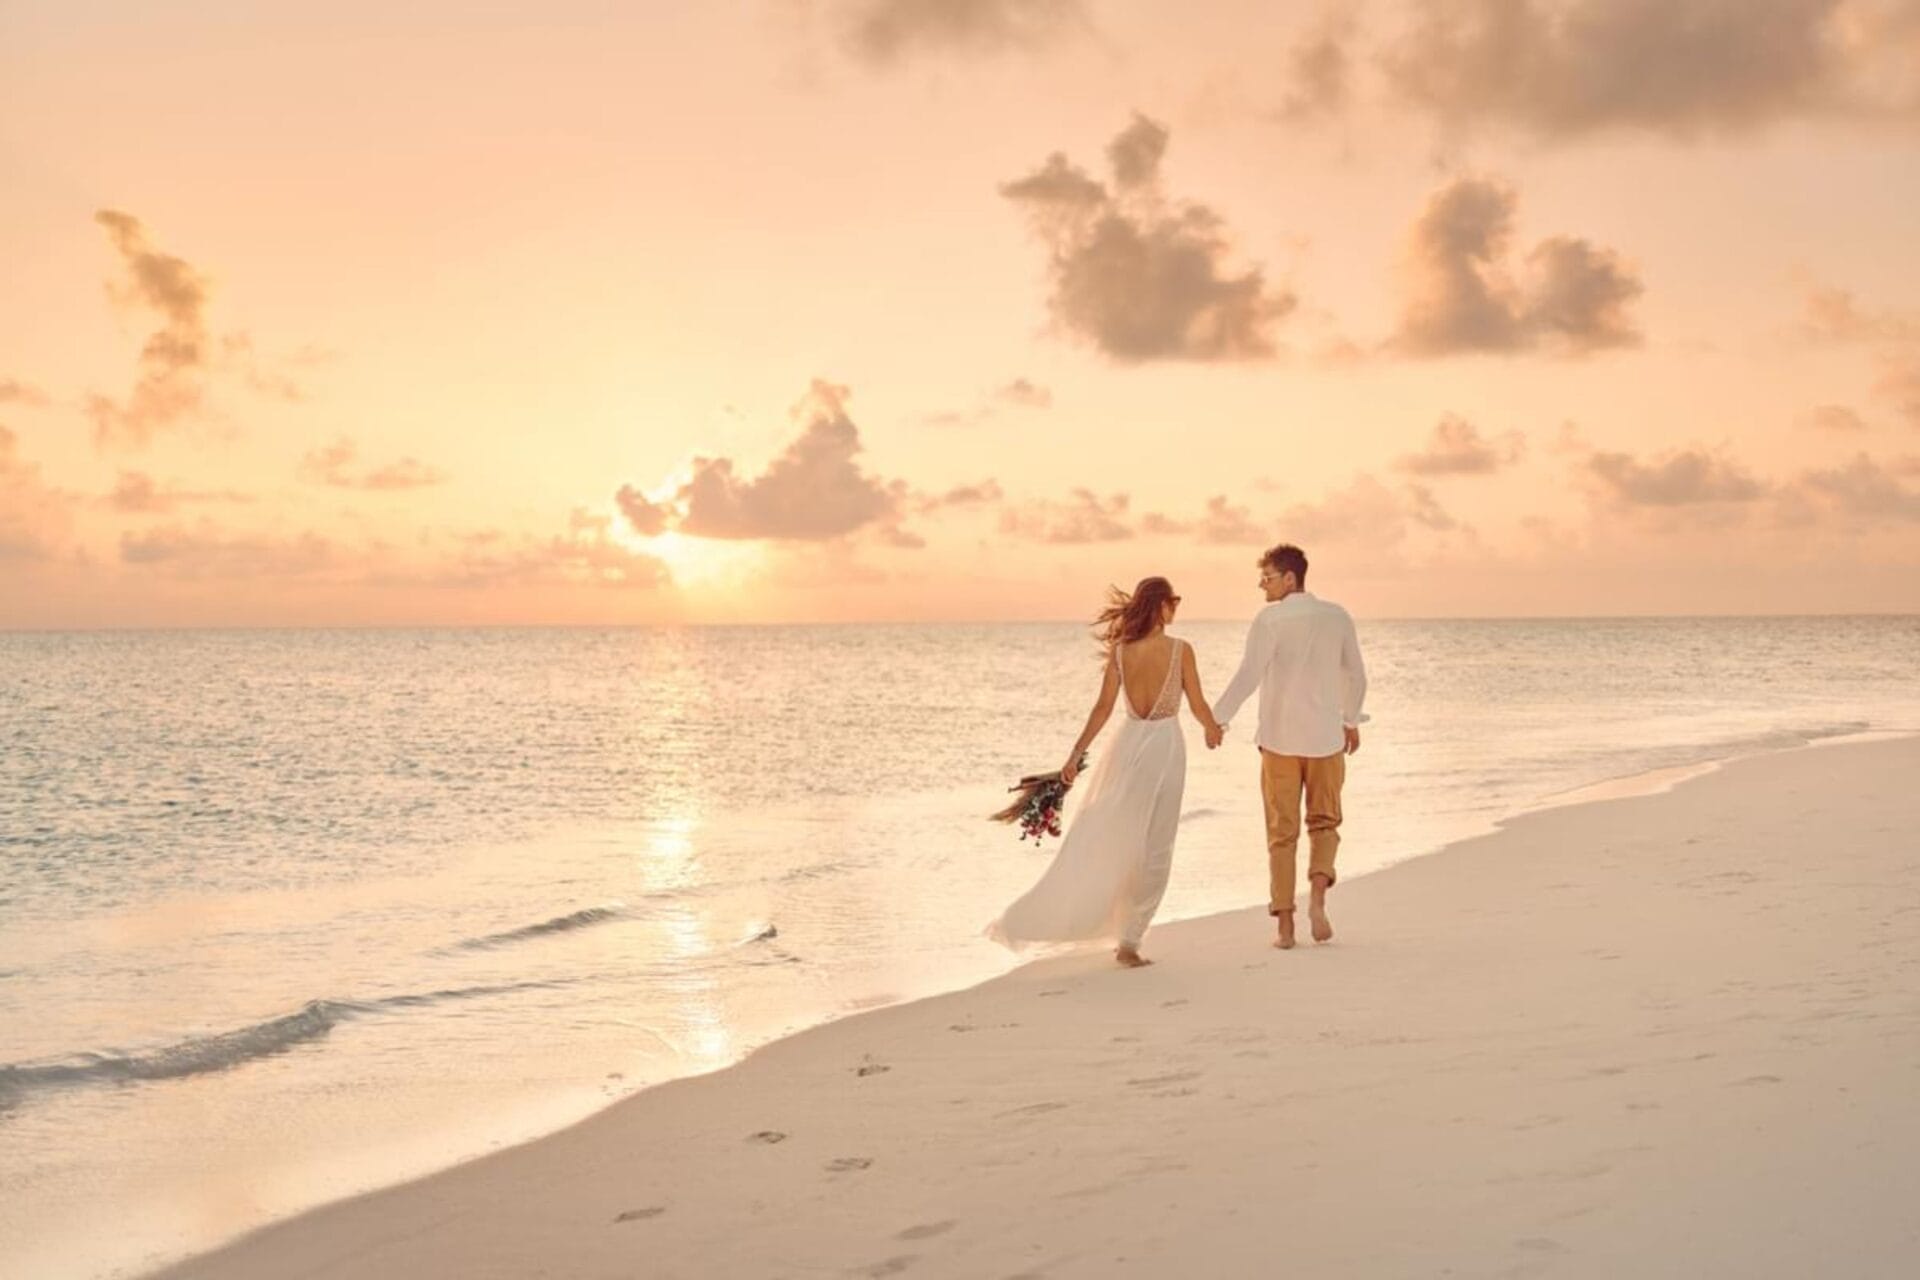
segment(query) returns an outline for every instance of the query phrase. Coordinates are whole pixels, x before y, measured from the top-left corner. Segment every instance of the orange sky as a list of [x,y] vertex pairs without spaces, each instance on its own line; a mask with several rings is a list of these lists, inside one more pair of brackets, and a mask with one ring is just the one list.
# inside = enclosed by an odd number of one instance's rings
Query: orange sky
[[1364,6],[1224,0],[773,0],[308,6],[0,1],[0,627],[1080,618],[1107,582],[1167,573],[1199,616],[1240,616],[1255,603],[1252,556],[1282,538],[1307,547],[1314,588],[1367,616],[1920,611],[1920,0],[1377,0]]

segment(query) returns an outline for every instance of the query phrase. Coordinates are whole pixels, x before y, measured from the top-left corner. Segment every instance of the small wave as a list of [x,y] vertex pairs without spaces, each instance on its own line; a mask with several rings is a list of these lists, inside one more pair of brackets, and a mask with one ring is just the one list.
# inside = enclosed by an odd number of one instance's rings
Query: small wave
[[152,1050],[90,1052],[55,1061],[0,1065],[0,1112],[8,1109],[29,1094],[53,1088],[165,1080],[221,1071],[280,1054],[327,1035],[334,1027],[356,1016],[565,985],[570,979],[551,979],[398,995],[362,1001],[319,999],[310,1001],[294,1012],[227,1032],[191,1037]]
[[798,866],[779,876],[777,882],[781,884],[800,883],[838,874],[848,869],[846,863],[833,861]]
[[0,1095],[17,1094],[57,1086],[170,1079],[221,1070],[246,1062],[281,1053],[297,1045],[326,1035],[339,1022],[366,1007],[347,1001],[312,1000],[295,1012],[229,1032],[190,1038],[143,1053],[90,1052],[57,1062],[0,1066]]
[[611,904],[586,908],[526,926],[464,940],[453,945],[453,949],[462,950],[492,949],[556,933],[566,932],[606,922],[628,918],[630,914],[623,904]]
[[1652,788],[1643,794],[1657,793],[1690,778],[1747,756],[1808,747],[1834,740],[1844,740],[1870,731],[1872,727],[1868,721],[1834,721],[1769,729],[1690,744],[1632,758],[1629,768],[1540,796],[1532,803],[1543,808],[1642,794],[1641,786]]
[[420,1007],[453,1001],[488,997],[525,991],[552,989],[571,985],[579,979],[558,978],[444,989],[431,992],[385,997],[351,1006],[358,1011],[372,1012],[382,1009]]

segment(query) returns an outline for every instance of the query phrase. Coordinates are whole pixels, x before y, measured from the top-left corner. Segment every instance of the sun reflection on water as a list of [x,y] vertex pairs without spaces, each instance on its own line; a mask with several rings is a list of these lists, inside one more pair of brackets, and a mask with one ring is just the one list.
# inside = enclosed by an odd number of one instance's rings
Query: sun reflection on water
[[[721,1004],[714,966],[700,961],[733,939],[717,939],[711,918],[695,904],[679,900],[667,908],[655,920],[671,977],[663,985],[672,995],[676,1047],[700,1070],[727,1065],[736,1055],[736,1041]],[[699,825],[695,818],[679,817],[649,823],[635,867],[648,894],[686,893],[700,886],[701,868],[694,837]]]

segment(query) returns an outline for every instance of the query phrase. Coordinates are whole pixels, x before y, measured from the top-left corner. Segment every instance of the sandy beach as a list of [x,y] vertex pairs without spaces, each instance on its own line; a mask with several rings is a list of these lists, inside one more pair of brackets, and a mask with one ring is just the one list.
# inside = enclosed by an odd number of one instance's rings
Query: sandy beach
[[[1910,780],[1920,768],[1920,739],[1802,750],[1742,760],[1662,794],[1543,810],[1490,835],[1339,887],[1333,945],[1274,952],[1256,909],[1159,927],[1147,939],[1155,967],[1123,973],[1102,953],[1049,958],[975,989],[850,1018],[770,1045],[731,1069],[644,1092],[567,1131],[412,1183],[307,1213],[163,1273],[172,1280],[225,1277],[1205,1276],[1276,1270],[1312,1276],[1907,1276],[1920,1262],[1920,1225],[1907,1183],[1920,1152],[1920,863]],[[1249,850],[1248,893],[1260,892],[1259,852]]]

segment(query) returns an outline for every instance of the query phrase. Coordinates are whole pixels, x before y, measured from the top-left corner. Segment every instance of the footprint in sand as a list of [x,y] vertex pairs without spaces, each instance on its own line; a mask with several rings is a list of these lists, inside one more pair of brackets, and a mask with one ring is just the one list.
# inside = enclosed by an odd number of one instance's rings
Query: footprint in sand
[[902,1240],[917,1240],[930,1238],[944,1234],[958,1225],[958,1220],[943,1220],[935,1222],[920,1224],[905,1229],[898,1233],[896,1238]]
[[919,1255],[898,1255],[874,1264],[855,1274],[871,1277],[883,1277],[897,1275],[909,1269],[918,1259]]
[[1740,1086],[1762,1084],[1776,1084],[1783,1083],[1783,1079],[1776,1075],[1762,1074],[1749,1077],[1733,1082],[1736,1087]]
[[857,1077],[865,1077],[890,1071],[890,1066],[873,1062],[869,1062],[856,1068],[855,1073]]
[[1037,1115],[1065,1109],[1068,1104],[1061,1102],[1051,1101],[1026,1105],[997,1113],[996,1119],[1012,1116]]
[[774,1144],[784,1141],[788,1135],[783,1132],[770,1130],[762,1130],[749,1135],[748,1140],[769,1144]]
[[1176,998],[1161,1002],[1161,1007],[1166,1008],[1170,1008],[1184,1005],[1190,1002],[1185,998]]
[[827,1163],[824,1167],[828,1172],[847,1172],[864,1170],[870,1167],[873,1162],[871,1158],[861,1157],[841,1157]]
[[1127,1080],[1130,1086],[1145,1088],[1161,1087],[1199,1079],[1203,1073],[1197,1071],[1187,1071],[1152,1077]]
[[660,1215],[665,1212],[664,1207],[644,1207],[625,1211],[618,1214],[614,1220],[616,1224],[649,1219]]

